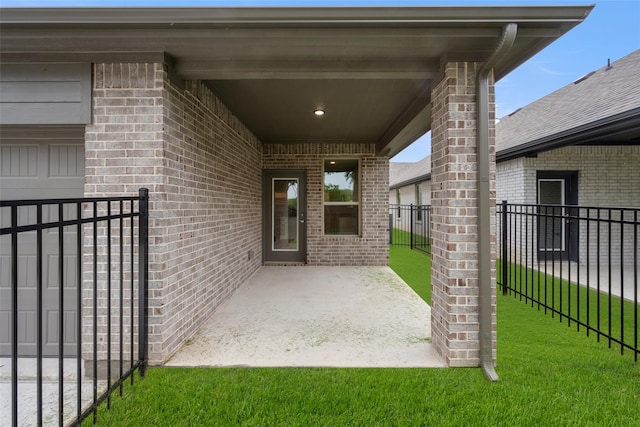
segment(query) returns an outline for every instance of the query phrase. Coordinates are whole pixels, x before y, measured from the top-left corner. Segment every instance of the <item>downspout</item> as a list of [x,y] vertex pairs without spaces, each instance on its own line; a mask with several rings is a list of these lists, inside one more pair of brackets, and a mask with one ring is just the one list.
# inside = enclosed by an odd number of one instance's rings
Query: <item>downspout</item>
[[490,215],[490,173],[489,150],[489,74],[499,59],[509,51],[516,37],[517,29],[517,24],[509,23],[503,29],[502,36],[494,51],[482,66],[477,75],[476,86],[477,133],[478,211],[478,235],[479,305],[479,329],[480,363],[486,378],[491,381],[495,381],[499,379],[493,363],[492,328],[491,248]]

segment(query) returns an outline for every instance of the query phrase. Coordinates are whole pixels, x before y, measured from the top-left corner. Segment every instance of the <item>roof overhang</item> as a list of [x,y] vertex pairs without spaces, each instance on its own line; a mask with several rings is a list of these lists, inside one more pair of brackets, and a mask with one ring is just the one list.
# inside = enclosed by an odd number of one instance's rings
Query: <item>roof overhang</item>
[[[263,8],[7,8],[0,11],[0,62],[169,62],[174,79],[195,79],[204,81],[259,139],[266,143],[336,142],[375,143],[378,154],[393,156],[430,129],[431,87],[440,80],[442,64],[452,61],[485,61],[493,51],[507,22],[518,24],[518,35],[512,48],[494,67],[497,81],[585,19],[594,6],[516,6],[512,7]],[[320,119],[312,114],[318,106],[327,111]]]
[[496,161],[500,162],[521,157],[535,157],[539,153],[572,145],[640,145],[640,107],[631,110],[564,131],[513,147],[496,151]]
[[431,173],[427,173],[416,177],[411,179],[389,185],[389,189],[392,190],[399,188],[405,187],[406,186],[418,184],[425,181],[430,181],[431,179]]

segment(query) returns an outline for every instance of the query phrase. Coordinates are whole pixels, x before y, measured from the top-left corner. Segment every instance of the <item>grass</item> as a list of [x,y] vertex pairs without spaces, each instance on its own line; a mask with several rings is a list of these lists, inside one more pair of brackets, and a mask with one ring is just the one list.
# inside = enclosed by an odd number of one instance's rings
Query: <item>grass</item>
[[[576,324],[573,320],[569,321],[568,316],[605,333],[615,339],[633,346],[635,338],[635,306],[632,302],[614,296],[610,297],[603,292],[599,292],[595,289],[587,289],[574,283],[547,275],[522,266],[510,263],[508,269],[509,287],[516,291],[518,299],[543,312],[564,322]],[[500,261],[498,260],[497,267],[500,272]],[[584,325],[578,328],[585,331]],[[590,334],[598,334],[590,330]],[[611,343],[619,348],[619,344]]]
[[390,267],[425,301],[430,304],[431,300],[431,276],[430,272],[431,264],[431,257],[420,252],[406,247],[390,247]]
[[[391,234],[391,240],[394,245],[403,245],[400,247],[410,247],[411,243],[411,232],[402,230],[401,229],[393,228]],[[414,247],[426,252],[430,252],[430,240],[426,236],[426,232],[420,233],[421,230],[416,230],[413,234],[413,241]]]
[[[640,364],[600,343],[513,298],[498,295],[498,383],[491,383],[485,380],[480,369],[350,369],[150,368],[145,379],[126,387],[123,398],[115,397],[110,411],[100,408],[98,426],[224,426],[233,425],[256,426],[383,426],[640,426]],[[424,289],[429,272],[427,256],[405,248],[392,248],[390,265],[424,298],[429,294]]]

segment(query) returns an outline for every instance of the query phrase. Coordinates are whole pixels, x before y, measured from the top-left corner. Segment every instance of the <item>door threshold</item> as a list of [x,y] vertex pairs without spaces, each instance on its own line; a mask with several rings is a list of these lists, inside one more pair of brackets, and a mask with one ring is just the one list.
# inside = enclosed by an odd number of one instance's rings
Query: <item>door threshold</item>
[[308,265],[304,262],[297,262],[277,261],[268,261],[270,262],[265,262],[264,261],[263,266],[305,266]]

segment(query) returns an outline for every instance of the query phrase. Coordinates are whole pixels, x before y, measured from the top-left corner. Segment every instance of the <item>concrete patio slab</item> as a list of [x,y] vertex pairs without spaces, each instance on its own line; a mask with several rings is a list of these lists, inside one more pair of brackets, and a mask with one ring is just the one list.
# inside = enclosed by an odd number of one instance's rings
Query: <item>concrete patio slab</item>
[[[42,362],[42,424],[46,426],[67,425],[74,420],[77,414],[78,378],[76,364],[76,359],[67,358],[63,360],[63,409],[62,420],[60,424],[58,411],[59,397],[59,360],[55,358],[44,358]],[[38,426],[37,419],[38,398],[37,373],[37,358],[18,358],[18,364],[17,425],[23,427]],[[0,358],[0,427],[12,425],[12,387],[11,358]],[[86,408],[91,404],[93,396],[93,381],[84,375],[84,370],[81,374],[82,408]],[[106,381],[98,381],[96,385],[99,393],[107,388]]]
[[227,302],[223,304],[198,332],[167,362],[165,366],[191,366],[312,367],[445,367],[430,341],[430,307],[388,267],[360,267],[266,266],[259,269]]

